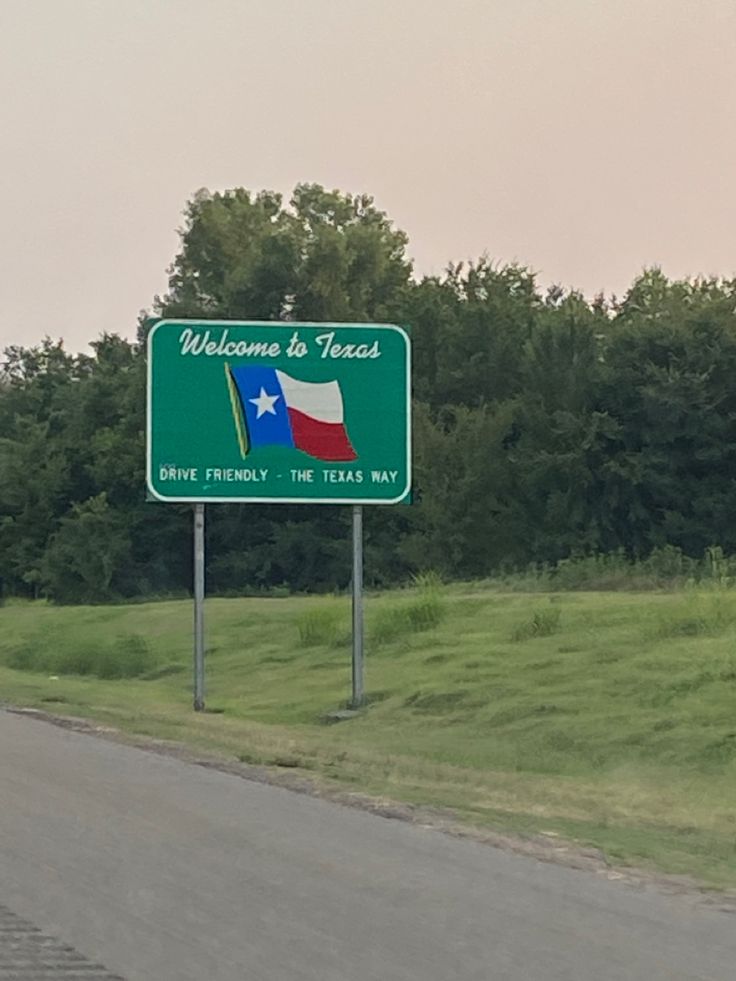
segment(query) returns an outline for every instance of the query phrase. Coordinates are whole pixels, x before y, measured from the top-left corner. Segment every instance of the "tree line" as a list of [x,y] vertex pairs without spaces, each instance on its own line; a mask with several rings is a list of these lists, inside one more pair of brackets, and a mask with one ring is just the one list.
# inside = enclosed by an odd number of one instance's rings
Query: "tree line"
[[[145,414],[145,337],[153,317],[186,317],[397,322],[410,325],[413,343],[414,494],[411,506],[366,508],[366,574],[369,582],[388,585],[425,568],[459,579],[577,556],[623,552],[639,559],[668,544],[696,557],[714,543],[736,552],[736,281],[709,279],[670,281],[657,269],[640,274],[622,299],[585,296],[556,286],[542,290],[529,268],[480,260],[450,266],[443,275],[414,279],[407,238],[367,196],[353,196],[299,184],[288,202],[272,192],[200,192],[188,203],[167,290],[140,318],[135,342],[103,333],[83,355],[67,352],[60,341],[6,348],[0,370],[0,576],[6,594],[49,597],[58,602],[95,602],[180,593],[191,586],[191,508],[146,501],[144,474]],[[349,508],[329,506],[210,505],[207,512],[208,586],[213,593],[343,588],[350,578]]]

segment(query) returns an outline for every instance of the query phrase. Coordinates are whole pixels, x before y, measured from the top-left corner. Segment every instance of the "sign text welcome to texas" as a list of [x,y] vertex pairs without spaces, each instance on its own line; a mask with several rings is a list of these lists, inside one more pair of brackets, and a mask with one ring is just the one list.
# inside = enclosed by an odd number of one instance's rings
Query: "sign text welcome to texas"
[[147,483],[153,496],[164,501],[398,503],[410,491],[410,343],[405,329],[389,324],[329,324],[193,321],[161,321],[152,327],[148,341],[148,396]]

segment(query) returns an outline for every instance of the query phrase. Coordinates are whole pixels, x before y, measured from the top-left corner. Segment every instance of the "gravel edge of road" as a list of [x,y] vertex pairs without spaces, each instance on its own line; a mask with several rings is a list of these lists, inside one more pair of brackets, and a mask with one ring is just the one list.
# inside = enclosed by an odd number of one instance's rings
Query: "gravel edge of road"
[[585,847],[552,835],[520,836],[504,834],[462,823],[450,812],[401,803],[326,785],[296,769],[282,769],[245,763],[197,750],[178,742],[154,739],[77,717],[58,715],[41,709],[20,707],[0,701],[0,710],[10,714],[33,719],[65,729],[178,760],[185,763],[317,798],[385,818],[404,822],[456,838],[469,840],[540,861],[594,874],[633,888],[652,887],[665,894],[683,897],[703,906],[736,915],[736,891],[719,891],[702,886],[689,877],[668,875],[638,868],[612,865],[600,849]]

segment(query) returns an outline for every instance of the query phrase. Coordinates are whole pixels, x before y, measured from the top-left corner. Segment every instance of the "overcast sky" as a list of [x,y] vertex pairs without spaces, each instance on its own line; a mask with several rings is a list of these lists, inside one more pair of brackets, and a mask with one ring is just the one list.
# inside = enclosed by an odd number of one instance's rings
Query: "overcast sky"
[[520,260],[537,270],[542,281],[621,293],[644,265],[660,264],[669,275],[736,273],[736,0],[0,0],[0,345],[36,343],[46,332],[78,350],[103,330],[133,334],[138,311],[166,286],[165,269],[175,254],[181,213],[187,198],[200,187],[290,190],[300,180],[354,192],[368,191],[409,236],[417,273],[441,273],[447,262],[487,254],[500,261]]

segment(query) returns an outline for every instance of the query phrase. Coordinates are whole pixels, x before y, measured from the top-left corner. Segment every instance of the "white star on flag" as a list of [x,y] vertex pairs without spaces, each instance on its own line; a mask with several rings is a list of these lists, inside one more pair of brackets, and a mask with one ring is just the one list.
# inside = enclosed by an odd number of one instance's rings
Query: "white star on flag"
[[256,419],[260,419],[265,413],[276,415],[276,410],[273,404],[282,396],[278,395],[268,395],[261,385],[259,397],[249,399],[249,402],[253,404],[257,407],[257,414]]

